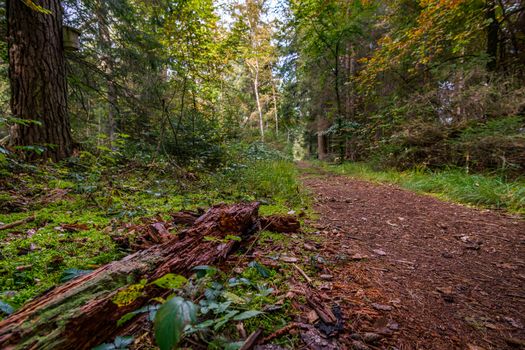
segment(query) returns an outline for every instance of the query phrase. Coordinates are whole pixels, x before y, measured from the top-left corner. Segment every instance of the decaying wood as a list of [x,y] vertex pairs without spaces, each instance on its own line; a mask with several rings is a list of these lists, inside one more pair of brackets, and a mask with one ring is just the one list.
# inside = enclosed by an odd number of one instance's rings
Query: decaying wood
[[[258,202],[249,204],[221,205],[213,207],[195,221],[194,225],[169,241],[135,253],[62,285],[31,301],[14,314],[0,322],[0,349],[88,349],[102,342],[109,336],[117,331],[117,321],[124,315],[148,303],[154,297],[165,295],[166,291],[151,284],[146,284],[143,290],[142,296],[124,306],[118,306],[114,301],[117,294],[122,295],[131,284],[136,284],[143,279],[152,281],[170,272],[189,275],[193,267],[200,265],[212,265],[225,258],[234,248],[235,241],[222,241],[226,235],[247,236],[258,226]],[[216,237],[218,240],[202,239],[205,237]]]
[[185,225],[189,226],[193,225],[196,220],[202,215],[202,212],[196,211],[198,212],[188,211],[184,210],[173,214],[171,215],[173,224],[181,225]]
[[32,216],[16,221],[7,224],[1,225],[0,226],[0,231],[13,228],[27,223],[31,222],[35,220],[35,216],[33,214]]
[[285,233],[295,233],[299,231],[300,227],[300,222],[295,216],[291,215],[273,215],[265,217],[261,217],[260,222],[263,229],[274,232]]
[[321,301],[319,297],[312,292],[306,292],[306,299],[308,303],[316,312],[321,320],[327,324],[337,324],[337,319],[330,308],[330,307],[326,306],[324,302]]

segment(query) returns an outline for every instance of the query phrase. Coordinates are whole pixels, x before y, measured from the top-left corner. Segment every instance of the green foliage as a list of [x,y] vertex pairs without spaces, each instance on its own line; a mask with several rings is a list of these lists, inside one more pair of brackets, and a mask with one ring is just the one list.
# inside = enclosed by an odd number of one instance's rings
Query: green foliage
[[197,311],[196,305],[189,301],[177,296],[174,296],[161,306],[157,312],[154,324],[155,337],[157,344],[161,350],[170,350],[175,349],[177,345],[180,341],[185,327],[195,323]]
[[134,338],[132,337],[127,336],[125,337],[117,336],[113,342],[111,343],[103,343],[91,349],[94,350],[127,350],[129,346],[133,344]]
[[5,315],[9,315],[13,313],[14,312],[14,308],[8,303],[0,300],[0,312]]

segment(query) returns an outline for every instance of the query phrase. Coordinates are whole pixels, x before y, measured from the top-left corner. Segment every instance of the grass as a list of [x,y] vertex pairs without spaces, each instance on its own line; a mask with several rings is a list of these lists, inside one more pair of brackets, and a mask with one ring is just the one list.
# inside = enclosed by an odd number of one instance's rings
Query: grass
[[[134,167],[128,164],[106,166],[97,162],[87,168],[62,165],[33,167],[10,173],[1,180],[0,209],[15,201],[27,202],[15,212],[11,209],[4,209],[0,214],[0,223],[9,223],[32,215],[36,216],[36,221],[8,230],[0,231],[0,302],[7,302],[15,308],[59,283],[62,275],[67,268],[92,269],[122,257],[128,253],[119,249],[112,240],[110,234],[126,223],[139,223],[141,218],[159,215],[167,217],[170,212],[201,207],[208,207],[219,202],[262,201],[261,214],[285,213],[291,210],[302,210],[307,204],[305,194],[300,191],[295,167],[291,162],[282,160],[261,160],[240,164],[234,164],[212,173],[199,173],[197,180],[188,181],[162,167],[154,168]],[[41,198],[58,189],[68,190],[67,196],[48,204],[41,203]],[[71,232],[61,229],[62,224],[85,225],[86,229]]]
[[431,194],[445,200],[481,207],[506,210],[513,213],[525,215],[525,180],[507,181],[502,177],[478,174],[468,174],[462,169],[450,169],[438,171],[422,170],[409,170],[405,171],[389,170],[376,170],[368,163],[346,163],[339,165],[333,165],[317,163],[326,170],[336,173],[383,183],[392,183],[416,192]]

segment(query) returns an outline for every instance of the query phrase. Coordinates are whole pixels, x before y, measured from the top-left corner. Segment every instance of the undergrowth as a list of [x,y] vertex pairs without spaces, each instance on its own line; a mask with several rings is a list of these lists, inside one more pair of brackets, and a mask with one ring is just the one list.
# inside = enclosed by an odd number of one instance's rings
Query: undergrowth
[[321,166],[330,171],[337,173],[379,182],[392,183],[417,192],[431,194],[443,199],[476,206],[498,209],[504,209],[510,212],[521,214],[525,214],[525,179],[519,179],[512,181],[507,181],[503,176],[475,174],[467,174],[464,169],[453,168],[437,171],[422,169],[399,171],[390,169],[384,170],[377,170],[367,163],[344,163],[340,165],[330,165],[323,163],[317,163]]
[[214,170],[199,168],[183,169],[166,161],[151,160],[146,164],[123,159],[112,150],[103,150],[103,154],[94,155],[85,151],[78,157],[56,165],[33,165],[15,162],[0,171],[0,225],[34,216],[36,220],[0,232],[0,318],[39,294],[60,283],[62,276],[70,269],[89,270],[120,258],[129,253],[119,249],[109,235],[125,223],[139,223],[143,217],[161,216],[167,219],[169,213],[186,209],[205,208],[220,202],[261,201],[261,214],[285,213],[291,210],[303,210],[306,206],[305,194],[299,189],[295,166],[282,155],[258,146],[236,150],[234,160]]

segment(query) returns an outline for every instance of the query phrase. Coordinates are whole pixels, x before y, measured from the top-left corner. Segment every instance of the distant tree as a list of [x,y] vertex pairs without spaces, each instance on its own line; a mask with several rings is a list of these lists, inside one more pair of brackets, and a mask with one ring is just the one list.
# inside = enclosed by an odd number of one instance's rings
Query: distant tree
[[67,110],[67,95],[66,72],[62,35],[62,9],[59,0],[42,0],[37,3],[27,0],[8,0],[6,4],[7,10],[9,77],[11,89],[10,108],[14,117],[20,119],[10,130],[10,141],[13,146],[24,149],[31,147],[43,147],[43,152],[28,152],[28,158],[33,159],[40,157],[47,158],[57,161],[70,156],[72,151],[72,139]]

